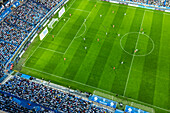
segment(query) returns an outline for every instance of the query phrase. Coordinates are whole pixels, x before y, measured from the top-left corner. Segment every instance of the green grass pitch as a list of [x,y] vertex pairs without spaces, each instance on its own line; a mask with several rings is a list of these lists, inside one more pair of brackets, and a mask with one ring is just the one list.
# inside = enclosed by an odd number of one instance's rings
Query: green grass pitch
[[[85,91],[92,92],[98,90],[105,93],[116,94],[133,99],[148,105],[154,106],[158,113],[166,112],[170,112],[170,37],[170,14],[159,11],[150,10],[105,2],[101,2],[96,0],[70,0],[66,8],[66,12],[60,19],[60,21],[55,23],[53,29],[49,28],[49,32],[45,38],[41,41],[40,41],[38,36],[27,50],[21,59],[18,65],[21,64],[21,72],[38,78],[43,78],[47,80],[51,80],[52,82],[66,86],[71,86],[71,88],[78,89]],[[133,50],[138,49],[136,53]],[[70,17],[69,14],[73,14]],[[122,60],[124,64],[121,64]]]

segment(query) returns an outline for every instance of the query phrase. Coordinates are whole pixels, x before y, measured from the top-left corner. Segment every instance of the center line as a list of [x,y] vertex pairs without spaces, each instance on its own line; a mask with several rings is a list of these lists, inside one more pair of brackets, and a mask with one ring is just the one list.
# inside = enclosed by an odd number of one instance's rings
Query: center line
[[[125,96],[127,86],[129,78],[131,71],[132,65],[134,60],[135,54],[135,52],[134,52],[131,63],[129,71],[128,76],[126,83],[124,92],[123,96]],[[138,43],[139,39],[140,32],[139,30],[139,32],[138,37],[136,42],[135,49],[136,51]],[[143,22],[145,14],[145,11],[143,17],[142,22],[140,28],[140,29],[141,31],[141,29]]]

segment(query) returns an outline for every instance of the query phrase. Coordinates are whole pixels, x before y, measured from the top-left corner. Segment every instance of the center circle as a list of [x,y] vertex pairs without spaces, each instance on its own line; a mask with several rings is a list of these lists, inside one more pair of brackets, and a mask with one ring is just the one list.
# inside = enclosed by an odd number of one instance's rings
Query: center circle
[[[154,42],[148,35],[144,34],[144,31],[143,33],[137,32],[131,32],[127,33],[121,37],[120,41],[120,45],[124,52],[125,52],[130,55],[139,56],[146,56],[150,54],[154,49]],[[133,52],[136,50],[137,50],[137,52]]]

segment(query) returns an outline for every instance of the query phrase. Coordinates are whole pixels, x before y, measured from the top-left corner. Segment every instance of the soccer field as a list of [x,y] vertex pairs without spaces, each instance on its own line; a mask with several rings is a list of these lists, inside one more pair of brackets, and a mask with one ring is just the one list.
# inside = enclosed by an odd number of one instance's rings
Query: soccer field
[[170,37],[170,14],[159,11],[143,9],[139,8],[105,2],[94,0],[71,0],[66,8],[66,12],[59,20],[59,22],[55,22],[52,29],[48,28],[49,32],[45,38],[41,42],[38,36],[24,54],[19,63],[22,64],[21,72],[38,78],[43,78],[46,80],[50,80],[55,83],[84,91],[91,92],[95,90],[110,94],[118,94],[123,97],[131,98],[142,104],[145,104],[155,108],[157,113],[170,112]]

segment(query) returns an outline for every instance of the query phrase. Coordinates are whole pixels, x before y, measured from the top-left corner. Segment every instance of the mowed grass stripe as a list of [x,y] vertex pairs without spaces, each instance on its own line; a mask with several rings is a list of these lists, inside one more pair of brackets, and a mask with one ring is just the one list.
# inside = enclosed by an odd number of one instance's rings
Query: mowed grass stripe
[[[41,52],[41,57],[39,59],[36,63],[37,66],[36,69],[40,69],[40,66],[38,65],[43,64],[45,65],[43,65],[44,67],[44,68],[40,70],[42,71],[44,71],[47,72],[45,71],[52,72],[55,70],[51,70],[56,68],[55,67],[57,66],[57,63],[56,62],[60,60],[58,59],[62,59],[61,55],[62,54],[57,54],[60,55],[60,57],[55,57],[55,55],[57,55],[56,53],[51,51],[45,50],[44,51],[46,52],[42,53]],[[73,30],[77,30],[77,31],[74,31],[76,32],[71,31],[68,31],[73,33],[75,34],[72,34],[73,37],[75,37],[73,35],[77,34],[75,33],[78,31],[79,30],[75,29]],[[76,19],[80,21],[81,20],[79,16],[78,18]],[[46,69],[46,67],[50,67],[51,69],[49,70],[48,71],[49,68]],[[64,44],[62,45],[66,44],[66,46],[68,46],[67,43],[62,43]],[[57,59],[52,59],[54,58],[59,58]],[[72,26],[75,25],[74,23]],[[65,37],[66,38],[69,36]],[[48,63],[47,61],[48,58]],[[50,49],[49,47],[48,49]],[[64,28],[63,29],[64,31]],[[54,55],[51,55],[52,54]]]
[[[130,55],[124,52],[122,52],[121,56],[124,57],[125,63],[125,64],[128,68],[123,69],[125,68],[123,66],[117,71],[118,70],[114,70],[116,71],[116,75],[114,81],[112,85],[112,91],[119,94],[123,95],[125,88],[125,86],[126,84],[129,71],[132,59],[132,55]],[[132,21],[131,27],[129,31],[130,32],[138,32],[140,28],[142,20],[144,15],[144,11],[142,10],[136,9],[134,18],[133,19],[133,23]],[[132,52],[133,52],[135,47],[138,36],[138,34],[131,34],[133,35],[128,35],[128,37],[125,41],[124,45],[123,45],[126,50]]]
[[[129,81],[127,87],[126,95],[124,96],[130,97],[136,99],[138,98],[138,95],[139,91],[142,78],[143,68],[144,63],[145,59],[145,56],[140,56],[142,57],[137,56],[134,58],[134,62],[132,67],[130,76]],[[147,11],[145,11],[145,13],[142,28],[145,30],[141,31],[148,35],[150,34],[151,25],[152,25],[153,12]],[[140,53],[141,50],[147,52],[147,47],[148,43],[152,43],[149,41],[149,37],[147,40],[147,37],[141,37],[140,35],[139,40],[139,42],[137,48],[139,49],[139,53],[142,54],[144,53]],[[145,41],[145,43],[142,42]]]
[[[98,13],[96,16],[96,18],[100,20],[104,20],[103,21],[100,25],[100,23],[94,23],[93,26],[94,24],[99,25],[94,27],[95,28],[99,28],[99,29],[96,34],[94,38],[92,34],[87,33],[85,37],[87,38],[87,42],[85,40],[85,44],[87,43],[89,45],[89,39],[93,39],[91,40],[93,41],[84,60],[76,75],[74,80],[79,81],[83,83],[87,83],[85,82],[87,81],[91,71],[95,62],[95,60],[97,57],[100,51],[102,45],[107,38],[111,38],[110,37],[106,37],[106,30],[104,30],[105,26],[107,26],[106,28],[112,27],[111,26],[111,24],[113,20],[114,19],[116,14],[113,14],[112,12],[114,9],[115,13],[116,13],[118,9],[118,7],[116,7],[110,6],[109,10],[107,11],[107,15],[102,15],[105,17],[100,18]],[[99,37],[99,43],[97,40]],[[93,20],[96,21],[96,20],[97,19]],[[110,34],[109,32],[108,34]],[[98,5],[97,6],[98,8]]]
[[[50,42],[49,44],[45,42],[43,42],[42,46],[46,48],[62,52],[66,52],[65,51],[68,46],[70,42],[74,37],[78,30],[80,25],[76,22],[82,22],[82,18],[85,18],[82,16],[78,16],[81,15],[82,12],[80,11],[71,10],[71,13],[69,9],[68,13],[69,11],[72,15],[73,16],[69,18],[71,19],[66,23],[63,25],[65,25],[57,36],[56,35],[54,40],[51,40],[50,38]],[[88,15],[87,14],[86,12],[84,16]],[[75,27],[74,28],[74,29],[71,28]],[[62,47],[61,45],[62,43]]]
[[[82,11],[79,17],[74,23],[74,25],[73,23],[71,28],[70,26],[70,32],[67,33],[58,47],[57,50],[65,52],[72,41],[79,30],[82,25],[82,24],[79,23],[83,23],[85,18],[87,17],[88,13],[84,14]],[[76,16],[78,16],[77,14]]]
[[[51,52],[50,54],[48,53],[47,52],[47,51],[50,52],[50,51],[46,50],[44,50],[42,51],[41,49],[41,53],[35,53],[33,54],[37,55],[37,60],[34,60],[34,68],[39,69],[42,71],[48,70],[48,72],[54,71],[55,70],[50,70],[52,69],[54,69],[56,67],[57,63],[56,62],[60,60],[58,59],[53,59],[53,58],[57,58],[54,56],[57,54],[55,53],[51,51]],[[50,44],[54,46],[55,47],[56,46],[54,42],[53,44],[54,40],[51,40]],[[51,69],[49,70],[44,68],[43,70],[43,66],[46,67],[53,67]],[[42,46],[43,44],[46,45],[46,41],[43,41]],[[58,57],[56,57],[61,59],[61,58],[61,55],[59,54],[60,57]],[[64,28],[60,31],[62,32]],[[48,58],[49,64],[47,61]],[[68,23],[64,23],[64,25],[66,24]],[[49,37],[44,38],[46,39]],[[48,57],[48,54],[50,55]],[[79,12],[74,12],[77,13]],[[77,19],[79,20],[78,17]],[[45,65],[40,65],[43,64]],[[51,49],[50,47],[49,49]],[[53,47],[52,49],[54,49]],[[69,33],[69,30],[68,31]],[[48,47],[48,44],[47,45]],[[54,55],[51,55],[52,54]]]
[[[63,56],[68,59],[67,60],[64,64],[63,62],[58,65],[55,70],[55,73],[53,73],[61,76],[65,75],[64,74],[64,73],[68,67],[71,62],[74,55],[79,47],[80,44],[82,40],[82,37],[75,39],[72,44],[69,48],[69,49],[65,55]],[[86,17],[87,18],[86,22],[90,24],[88,25],[92,24],[91,20],[92,22],[95,16],[93,14],[92,16],[92,12],[94,12],[95,14],[96,10],[92,10],[92,11],[90,14],[89,12],[89,17],[88,18]],[[89,28],[87,24],[86,23],[87,30]],[[82,47],[84,48],[83,45]]]
[[[59,50],[60,52],[62,48],[64,52],[65,52],[68,47],[73,39],[76,35],[80,28],[82,24],[79,24],[84,22],[84,18],[86,18],[88,13],[82,14],[84,13],[81,11],[77,11],[82,13],[78,13],[80,14],[78,15],[75,13],[77,13],[76,9],[74,13],[72,13],[73,16],[75,14],[77,15],[71,17],[72,19],[73,21],[74,19],[74,23],[71,25],[72,27],[70,27],[70,31],[71,32],[67,33],[66,38],[65,36],[59,47],[61,49]],[[64,63],[63,61],[64,57],[60,57],[60,59],[57,63],[57,64],[53,66],[56,68],[54,68],[52,73],[58,75],[58,76],[62,76],[63,74],[64,73],[60,73],[60,69],[61,70],[65,69],[61,67],[63,66],[66,67],[65,61]],[[76,29],[71,29],[73,28],[74,27],[75,28],[76,26]],[[53,58],[51,58],[51,61],[53,61]],[[85,7],[87,5],[86,3]],[[83,14],[83,16],[81,15]],[[76,19],[77,17],[77,21]],[[74,30],[74,32],[72,31]],[[70,56],[69,58],[71,58]],[[48,67],[47,65],[46,67]]]
[[[69,66],[68,66],[68,68],[67,68],[66,72],[64,73],[64,77],[69,78],[71,79],[72,78],[72,80],[76,74],[78,70],[80,68],[81,63],[82,63],[86,55],[86,51],[84,50],[84,47],[83,44],[85,43],[82,41],[82,42],[78,48],[75,54],[74,54],[74,56]],[[108,11],[109,7],[106,8],[104,11],[102,10],[101,9],[103,9],[105,6],[101,6],[99,11],[98,11],[98,14],[96,15],[96,17],[93,22],[94,23],[94,21],[97,21],[99,25],[100,26],[103,21],[104,20],[99,18],[99,14],[101,14],[102,13],[103,15],[106,15]],[[99,27],[97,27],[93,29],[94,34],[92,35],[90,40],[88,40],[88,45],[86,45],[87,46],[87,48],[90,48],[92,42],[94,37],[94,38],[99,29]],[[91,24],[91,27],[89,29],[88,28],[87,35],[89,31],[91,32],[92,25],[94,27],[94,24]],[[81,76],[81,75],[80,76]]]
[[[170,56],[169,51],[170,53],[169,43],[170,29],[169,31],[170,22],[169,24],[170,16],[170,15],[163,15],[162,29],[162,33],[160,43],[160,50],[159,54],[158,65],[156,77],[155,89],[154,100],[153,104],[159,106],[163,108],[169,109],[170,108],[169,101],[170,96],[169,89],[170,77],[169,79],[170,72],[169,74],[170,62]],[[166,57],[161,57],[164,56]]]
[[[81,15],[82,11],[68,10],[70,11],[68,11],[63,15],[65,16],[69,16],[70,19],[67,23],[67,18],[65,21],[63,20],[64,19],[60,20],[63,24],[64,21],[64,27],[62,23],[62,25],[61,27],[56,27],[51,31],[50,35],[46,39],[41,46],[45,48],[46,48],[62,52],[64,52],[70,42],[71,39],[72,41],[72,38],[68,38],[68,36],[70,37],[72,36],[73,38],[75,34],[73,33],[76,33],[79,28],[79,22],[77,21],[82,21],[81,17],[85,17],[88,13],[85,13],[83,16]],[[88,4],[84,4],[87,2],[81,2],[78,7],[84,7]],[[69,14],[73,14],[72,15],[70,18]],[[56,37],[52,38],[52,36],[53,35]],[[63,27],[63,28],[61,31],[62,26]],[[74,29],[71,28],[75,27],[74,28]],[[74,3],[73,6],[75,3],[74,1]],[[62,47],[61,45],[62,43]],[[80,15],[82,16],[79,16]]]
[[[149,55],[145,57],[145,62],[143,66],[144,66],[143,71],[142,81],[140,87],[138,99],[141,101],[151,104],[153,104],[153,101],[155,89],[156,74],[158,63],[158,58],[160,45],[160,41],[162,29],[162,26],[163,14],[154,13],[153,18],[152,25],[151,29],[150,36],[154,41],[155,45],[154,51]],[[148,49],[149,48],[150,48],[149,46],[152,46],[152,44],[148,43]]]
[[[64,51],[65,53],[67,49],[77,33],[82,25],[82,24],[79,23],[83,23],[85,18],[88,16],[89,12],[79,11],[81,10],[74,10],[76,11],[72,14],[74,15],[75,13],[75,17],[76,16],[80,16],[79,17],[72,26],[71,28],[70,26],[70,32],[68,33],[67,34],[64,38],[64,39],[60,44],[58,48],[59,51]],[[76,8],[81,8],[79,7],[84,8],[87,6],[88,6],[88,2],[82,1],[81,4]],[[82,12],[77,15],[77,11]],[[63,45],[64,43],[64,47]],[[72,35],[73,34],[75,35]]]
[[[62,40],[62,35],[61,37],[59,36],[58,35],[61,30],[62,27],[64,27],[63,25],[67,22],[70,17],[69,16],[70,13],[68,13],[68,9],[73,6],[76,2],[75,1],[77,0],[71,0],[73,1],[69,1],[67,5],[69,6],[67,8],[65,5],[66,10],[67,10],[65,14],[64,13],[64,17],[62,17],[66,20],[65,22],[62,18],[59,22],[58,21],[56,26],[55,23],[56,25],[56,21],[53,26],[55,25],[55,26],[50,33],[50,35],[48,35],[45,39],[44,37],[43,42],[45,42],[45,44],[42,43],[41,47],[47,48],[55,50],[56,46],[57,47],[56,45]],[[58,18],[58,14],[56,14],[55,16],[54,14],[54,18]],[[65,35],[65,33],[60,33],[63,35]],[[70,27],[65,27],[68,28]],[[49,29],[51,30],[50,27]],[[65,30],[68,31],[70,30]],[[53,37],[54,35],[54,39]]]
[[[104,89],[108,91],[115,92],[113,91],[112,90],[112,85],[114,81],[116,75],[115,70],[113,70],[114,65],[116,68],[116,70],[123,70],[128,67],[126,67],[126,62],[125,65],[120,65],[120,62],[125,60],[124,57],[125,56],[121,56],[122,52],[124,52],[120,46],[120,37],[116,36],[118,35],[116,34],[113,36],[110,37],[116,40],[115,41],[112,48],[111,52],[107,61],[107,63],[104,68],[104,70],[101,77],[100,81],[98,85],[99,88]],[[127,8],[126,14],[128,15],[124,16],[123,20],[121,25],[119,25],[120,27],[118,33],[122,34],[121,35],[121,36],[129,32],[131,26],[135,13],[135,11],[136,9]],[[121,71],[123,75],[123,73],[125,71]],[[120,14],[120,15],[124,15],[122,14],[124,13]],[[116,25],[115,27],[117,27]],[[121,66],[123,67],[120,67]]]
[[[30,59],[27,60],[25,64],[25,66],[32,67],[36,66],[35,65],[38,61],[39,59],[40,61],[41,53],[42,55],[45,51],[38,49],[40,50],[36,50],[34,54],[31,56],[30,55]],[[35,53],[36,53],[36,54],[35,55]]]
[[[86,84],[97,87],[102,74],[106,63],[109,55],[110,55],[111,49],[113,45],[114,41],[113,38],[109,37],[106,37],[107,39],[106,38],[99,53],[94,65],[87,82]],[[120,26],[123,20],[123,16],[121,15],[125,13],[127,8],[125,7],[126,8],[121,8],[121,11],[120,8],[119,8],[113,21],[113,23],[110,28],[110,32],[113,28],[112,26],[113,24],[118,27],[114,28],[114,32],[113,30],[111,33],[112,36],[112,33],[116,33],[116,30],[120,29],[119,28],[119,24]]]
[[[56,32],[50,32],[49,35],[46,36],[42,41],[43,41],[41,45],[39,46],[41,47],[53,50],[55,51],[56,49],[63,39],[63,37],[67,34],[62,32],[64,31],[62,31],[64,27],[68,24],[70,19],[66,19],[65,23],[63,19],[58,23],[57,22],[57,26],[54,28],[56,30],[54,31]],[[67,27],[67,32],[69,32],[69,30]],[[56,29],[55,28],[58,28],[60,29]]]

